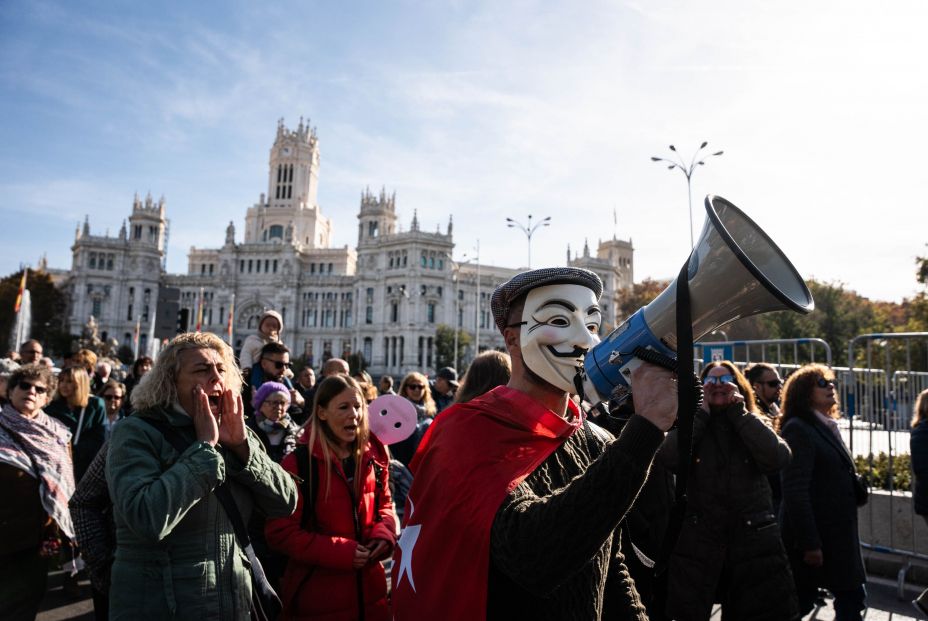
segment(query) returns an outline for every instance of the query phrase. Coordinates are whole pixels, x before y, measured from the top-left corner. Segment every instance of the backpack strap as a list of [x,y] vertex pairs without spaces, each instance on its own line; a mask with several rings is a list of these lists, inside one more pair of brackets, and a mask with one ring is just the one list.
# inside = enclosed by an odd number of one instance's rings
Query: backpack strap
[[[300,490],[304,499],[304,504],[300,522],[301,529],[308,531],[316,530],[315,507],[318,494],[318,465],[315,458],[310,456],[308,445],[300,443],[295,450],[295,454],[300,482]],[[310,468],[309,459],[313,459],[313,467]]]

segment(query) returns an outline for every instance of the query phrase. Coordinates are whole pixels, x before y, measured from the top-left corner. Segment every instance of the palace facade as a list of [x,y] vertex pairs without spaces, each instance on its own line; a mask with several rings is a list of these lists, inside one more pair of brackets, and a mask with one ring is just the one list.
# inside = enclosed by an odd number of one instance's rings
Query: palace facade
[[[65,285],[71,301],[70,328],[77,335],[92,314],[102,335],[131,346],[136,325],[140,325],[140,351],[147,351],[148,340],[176,331],[175,311],[186,317],[188,329],[194,329],[202,298],[202,329],[226,336],[229,311],[234,301],[233,342],[237,350],[264,310],[275,309],[285,318],[282,339],[296,356],[306,357],[316,368],[327,358],[360,351],[374,376],[384,373],[399,375],[411,370],[435,371],[435,336],[440,323],[468,332],[480,350],[504,347],[493,321],[488,300],[496,286],[518,273],[518,269],[452,260],[455,243],[451,217],[444,231],[421,231],[416,213],[405,228],[398,221],[395,195],[362,191],[358,213],[358,235],[356,247],[331,247],[332,225],[317,203],[320,155],[317,131],[302,121],[291,131],[280,120],[270,153],[267,191],[246,211],[243,236],[238,237],[234,223],[229,223],[222,248],[190,248],[186,274],[168,274],[163,263],[169,230],[165,200],[135,197],[130,214],[116,237],[92,235],[89,219],[76,231],[71,272]],[[619,293],[633,283],[633,250],[631,241],[614,239],[600,242],[594,255],[585,243],[583,252],[572,257],[568,249],[567,264],[594,270],[604,280],[604,334],[616,326]],[[169,318],[157,316],[165,307],[172,309]],[[472,345],[463,362],[477,353]]]

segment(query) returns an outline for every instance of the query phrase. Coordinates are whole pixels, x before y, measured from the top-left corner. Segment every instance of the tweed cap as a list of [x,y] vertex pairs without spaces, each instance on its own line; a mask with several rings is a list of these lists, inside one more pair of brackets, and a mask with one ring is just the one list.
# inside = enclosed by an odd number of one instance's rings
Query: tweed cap
[[599,277],[593,272],[585,269],[570,267],[537,269],[519,274],[496,288],[491,299],[491,309],[496,325],[501,332],[505,329],[512,302],[532,290],[539,287],[557,284],[574,284],[590,288],[595,294],[597,299],[602,295],[603,285]]

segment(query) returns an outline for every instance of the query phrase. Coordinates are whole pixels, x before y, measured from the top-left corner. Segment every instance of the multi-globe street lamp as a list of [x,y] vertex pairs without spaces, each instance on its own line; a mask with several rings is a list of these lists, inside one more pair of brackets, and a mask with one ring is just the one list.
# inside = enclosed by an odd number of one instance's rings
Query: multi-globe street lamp
[[692,203],[691,178],[697,166],[701,166],[705,165],[705,160],[709,157],[719,156],[723,154],[722,150],[706,155],[702,155],[703,151],[707,146],[708,142],[704,141],[693,155],[688,167],[673,144],[669,145],[669,149],[676,155],[676,159],[670,159],[656,156],[652,156],[651,160],[655,162],[662,162],[668,164],[668,170],[679,169],[685,176],[687,181],[689,208],[689,217],[690,227],[691,247],[695,246],[692,211]]
[[531,269],[531,239],[533,235],[538,228],[550,226],[551,217],[546,217],[533,225],[532,220],[533,216],[529,213],[527,225],[523,225],[511,218],[506,217],[507,227],[512,228],[517,228],[523,232],[526,235],[528,243],[528,268]]

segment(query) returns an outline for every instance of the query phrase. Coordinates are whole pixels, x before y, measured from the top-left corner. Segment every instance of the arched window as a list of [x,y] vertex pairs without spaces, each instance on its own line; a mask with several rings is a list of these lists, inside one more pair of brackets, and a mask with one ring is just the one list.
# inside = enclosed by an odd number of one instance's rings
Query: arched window
[[268,228],[267,235],[268,239],[283,239],[284,229],[283,225],[273,225]]

